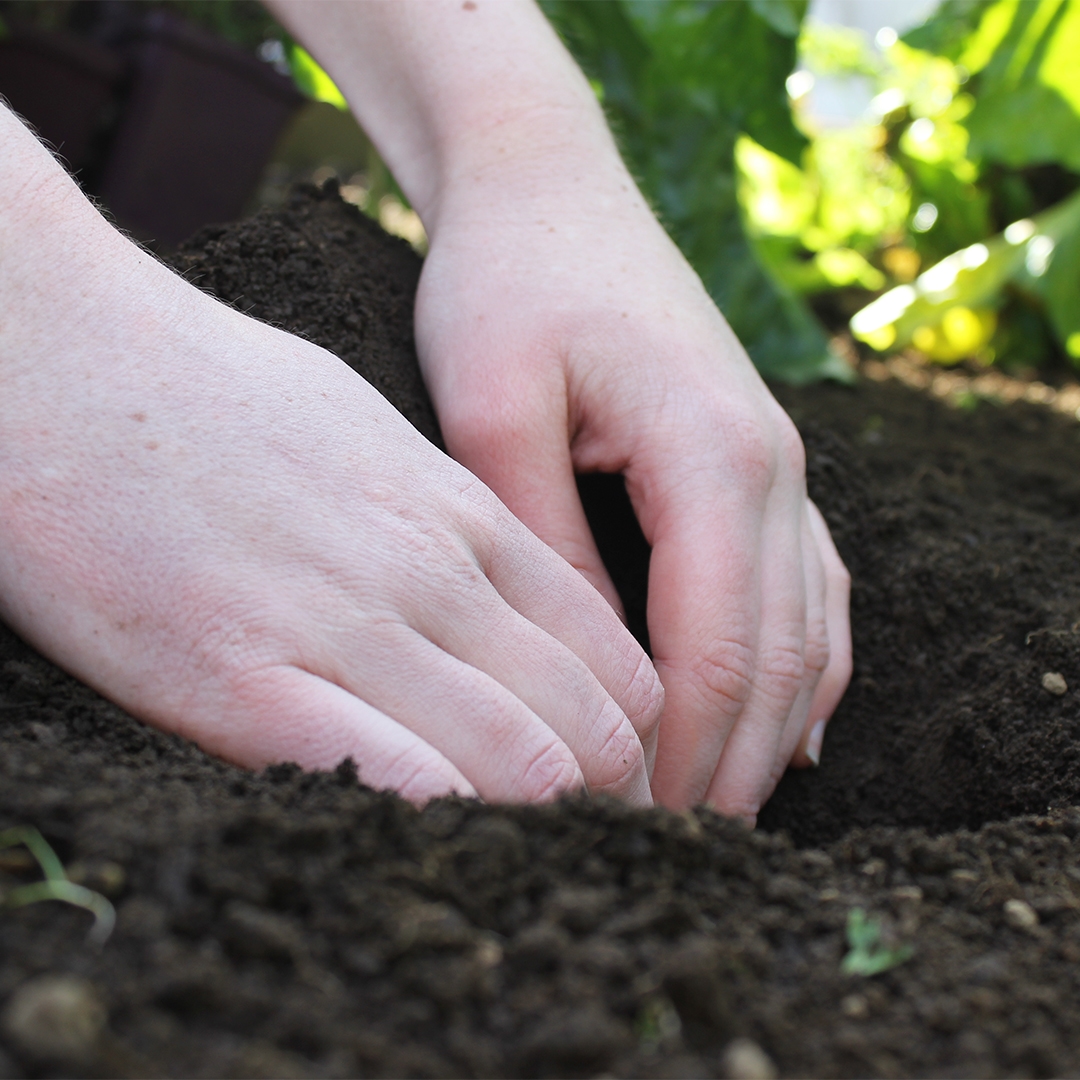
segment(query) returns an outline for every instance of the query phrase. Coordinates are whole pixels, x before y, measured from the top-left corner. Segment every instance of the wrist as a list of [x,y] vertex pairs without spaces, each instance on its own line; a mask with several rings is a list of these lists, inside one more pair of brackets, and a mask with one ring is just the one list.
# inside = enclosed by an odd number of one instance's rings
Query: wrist
[[426,0],[422,3],[346,2],[317,4],[302,0],[268,0],[272,10],[306,44],[332,76],[432,236],[439,229],[445,205],[477,196],[497,198],[504,189],[526,196],[572,171],[602,174],[621,168],[621,161],[591,87],[535,3],[506,0]]
[[441,157],[438,184],[424,203],[415,205],[433,244],[445,228],[488,222],[557,216],[563,219],[579,211],[591,214],[616,211],[617,206],[643,202],[597,107],[595,119],[583,111],[555,107],[524,110],[454,140]]
[[[113,369],[133,354],[129,346],[172,298],[166,289],[174,283],[181,284],[174,274],[108,223],[36,137],[9,111],[0,107],[0,229],[0,296],[4,296],[4,317],[0,319],[0,372],[6,396],[13,400],[19,387],[33,387],[58,375],[67,363],[86,364],[87,358]],[[160,320],[176,318],[173,311]]]

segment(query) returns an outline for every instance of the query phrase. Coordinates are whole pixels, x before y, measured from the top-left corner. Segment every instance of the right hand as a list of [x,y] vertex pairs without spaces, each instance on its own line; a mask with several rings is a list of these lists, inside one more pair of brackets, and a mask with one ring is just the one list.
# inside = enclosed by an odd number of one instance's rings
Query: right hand
[[582,785],[645,805],[663,691],[649,661],[598,592],[514,518],[480,481],[425,441],[374,389],[327,351],[236,313],[179,279],[101,222],[88,229],[81,210],[60,242],[68,257],[34,262],[38,250],[0,243],[0,284],[12,300],[0,325],[0,616],[45,654],[136,716],[247,767],[292,760],[307,768],[329,768],[352,756],[365,783],[420,801],[452,791],[493,800],[541,800]]

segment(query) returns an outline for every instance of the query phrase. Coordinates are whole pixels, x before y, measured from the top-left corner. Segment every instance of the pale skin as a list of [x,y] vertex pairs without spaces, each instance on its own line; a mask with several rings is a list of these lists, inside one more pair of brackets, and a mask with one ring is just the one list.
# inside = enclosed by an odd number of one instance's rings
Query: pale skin
[[[519,2],[300,3],[270,5],[337,81],[423,220],[431,242],[415,311],[420,360],[454,461],[432,448],[370,387],[327,352],[227,309],[174,276],[108,226],[10,112],[0,112],[0,514],[0,615],[50,657],[141,718],[249,767],[287,759],[320,769],[354,757],[364,781],[420,801],[451,790],[492,800],[540,800],[577,787],[680,808],[701,801],[752,821],[786,766],[809,764],[851,673],[847,576],[820,516],[806,497],[801,442],[690,269],[655,221],[621,162],[590,89],[535,7]],[[655,666],[628,635],[577,498],[574,471],[622,472],[652,552],[648,614]]]

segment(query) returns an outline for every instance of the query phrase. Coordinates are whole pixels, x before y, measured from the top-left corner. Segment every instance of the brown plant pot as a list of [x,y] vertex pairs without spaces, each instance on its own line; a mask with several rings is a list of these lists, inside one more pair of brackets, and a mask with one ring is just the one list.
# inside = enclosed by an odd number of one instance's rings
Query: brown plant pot
[[98,141],[106,132],[115,115],[115,102],[127,65],[114,51],[97,44],[60,33],[45,32],[29,28],[17,28],[0,41],[0,93],[17,113],[27,120],[75,172],[84,169],[94,158]]
[[169,249],[207,223],[227,222],[241,215],[283,127],[304,99],[290,80],[242,49],[158,10],[140,21],[124,48],[132,65],[131,89],[103,171],[98,193],[120,225],[141,239]]

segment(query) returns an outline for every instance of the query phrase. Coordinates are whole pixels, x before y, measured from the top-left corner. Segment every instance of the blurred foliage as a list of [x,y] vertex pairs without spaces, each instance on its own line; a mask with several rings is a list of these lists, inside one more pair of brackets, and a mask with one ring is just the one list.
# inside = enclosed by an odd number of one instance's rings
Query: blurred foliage
[[293,42],[287,49],[288,64],[297,87],[312,100],[326,102],[344,111],[348,111],[348,104],[343,95],[327,74],[307,51]]
[[753,248],[740,218],[735,162],[736,146],[744,132],[782,161],[799,163],[808,142],[793,122],[784,82],[794,65],[797,34],[806,9],[803,0],[732,0],[718,4],[689,0],[552,0],[542,5],[598,91],[628,163],[660,217],[765,375],[799,382],[829,374],[846,378],[849,368],[830,352],[822,329],[804,302],[781,276],[772,277]]
[[[1015,366],[1052,366],[1057,357],[1080,357],[1080,193],[1080,40],[1080,0],[948,0],[928,22],[899,39],[880,35],[876,49],[857,31],[806,24],[799,41],[801,68],[787,81],[810,145],[798,167],[746,135],[737,146],[741,203],[755,247],[773,275],[833,317],[852,315],[851,330],[864,342],[879,351],[910,346],[943,363],[969,359]],[[814,130],[805,105],[814,81],[810,73],[869,82],[874,96],[862,121],[841,129]]]

